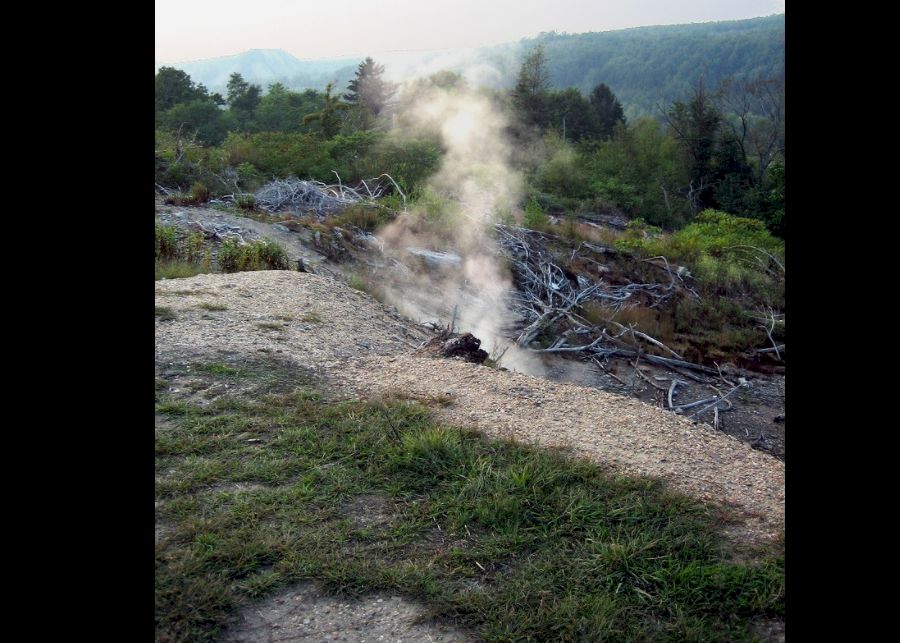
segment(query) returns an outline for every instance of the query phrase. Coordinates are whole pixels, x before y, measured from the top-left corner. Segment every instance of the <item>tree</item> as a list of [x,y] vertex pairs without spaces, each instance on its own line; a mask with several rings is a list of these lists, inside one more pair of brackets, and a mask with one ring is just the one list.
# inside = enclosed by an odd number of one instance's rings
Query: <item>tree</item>
[[231,74],[227,87],[227,102],[241,127],[247,129],[261,100],[261,89],[260,85],[249,84],[238,72]]
[[596,120],[597,136],[603,140],[607,140],[612,137],[616,124],[625,122],[624,112],[621,103],[607,85],[601,83],[592,89],[589,99]]
[[254,124],[261,131],[299,132],[304,129],[302,122],[304,115],[315,112],[321,109],[323,105],[322,94],[311,89],[305,91],[301,93],[289,91],[280,82],[270,85],[267,94],[262,97],[260,104],[255,113]]
[[303,124],[306,125],[313,122],[319,122],[323,134],[326,139],[332,138],[339,133],[342,123],[340,112],[351,107],[346,103],[340,102],[340,97],[330,95],[335,83],[329,83],[326,88],[323,105],[322,109],[317,112],[306,115],[303,119]]
[[727,112],[724,124],[740,149],[745,165],[754,169],[752,177],[753,185],[759,187],[764,184],[770,165],[784,155],[784,77],[761,78],[745,81],[735,81],[731,76],[721,81],[715,98],[722,112]]
[[544,105],[546,122],[540,123],[544,128],[551,128],[557,131],[564,140],[578,141],[596,136],[596,126],[590,104],[576,88],[568,88],[561,91],[545,92]]
[[348,85],[348,91],[343,97],[349,105],[354,107],[359,118],[359,125],[361,129],[370,129],[385,110],[391,97],[396,91],[395,85],[382,79],[385,69],[384,65],[378,65],[371,57],[367,57],[364,61],[359,64],[355,77]]
[[511,93],[514,106],[519,113],[523,123],[528,125],[543,126],[547,120],[547,93],[549,86],[549,73],[546,67],[546,60],[543,45],[539,45],[525,57],[517,77],[516,84]]
[[687,195],[693,215],[706,208],[716,206],[711,189],[717,178],[714,166],[714,158],[719,130],[722,119],[709,93],[705,91],[702,76],[693,89],[693,97],[687,102],[675,101],[663,114],[672,134],[681,144],[688,156],[690,171],[690,181],[687,187]]
[[218,145],[224,140],[227,134],[229,122],[226,114],[210,99],[202,99],[183,103],[179,103],[158,115],[159,127],[173,131],[182,131],[186,134],[195,133],[198,141],[204,145]]
[[209,98],[206,88],[202,85],[196,86],[187,73],[181,70],[171,67],[161,67],[157,73],[155,80],[155,106],[157,113],[167,110],[178,104]]
[[617,125],[613,138],[596,146],[596,151],[589,160],[590,171],[594,178],[594,187],[601,197],[617,205],[631,216],[644,218],[650,224],[673,228],[682,225],[690,211],[682,190],[690,180],[679,143],[671,136],[666,134],[658,120],[642,117],[627,125]]

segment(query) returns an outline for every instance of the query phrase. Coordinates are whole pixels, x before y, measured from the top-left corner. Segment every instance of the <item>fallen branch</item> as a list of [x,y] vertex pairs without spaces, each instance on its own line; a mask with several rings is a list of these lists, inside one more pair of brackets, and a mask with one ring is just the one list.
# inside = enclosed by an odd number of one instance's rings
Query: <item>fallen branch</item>
[[714,403],[692,414],[689,418],[695,417],[700,414],[724,401],[736,391],[744,386],[744,384],[739,384],[725,395],[721,397],[717,397]]
[[603,323],[611,324],[623,330],[626,330],[633,335],[641,338],[653,345],[668,352],[676,358],[683,361],[683,357],[667,346],[658,340],[642,332],[636,330],[631,326],[627,327],[619,323],[612,320],[607,320]]

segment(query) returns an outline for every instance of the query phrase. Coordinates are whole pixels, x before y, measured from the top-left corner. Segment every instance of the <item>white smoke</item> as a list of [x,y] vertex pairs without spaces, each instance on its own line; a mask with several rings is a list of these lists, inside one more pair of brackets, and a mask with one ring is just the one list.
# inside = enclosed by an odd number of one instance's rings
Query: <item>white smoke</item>
[[431,87],[423,90],[420,85],[398,117],[393,135],[400,137],[438,135],[445,151],[440,167],[428,181],[428,187],[438,198],[429,204],[402,216],[379,233],[387,251],[408,261],[410,248],[453,253],[460,258],[442,269],[433,267],[407,276],[397,285],[386,284],[387,298],[403,313],[423,321],[439,318],[446,324],[454,313],[456,330],[471,333],[482,340],[482,347],[495,356],[504,350],[502,366],[534,374],[543,374],[539,358],[508,344],[507,329],[517,322],[507,303],[513,287],[509,271],[498,255],[490,230],[499,214],[512,212],[522,198],[523,178],[511,165],[512,148],[506,138],[508,120],[505,113],[488,94],[472,89]]

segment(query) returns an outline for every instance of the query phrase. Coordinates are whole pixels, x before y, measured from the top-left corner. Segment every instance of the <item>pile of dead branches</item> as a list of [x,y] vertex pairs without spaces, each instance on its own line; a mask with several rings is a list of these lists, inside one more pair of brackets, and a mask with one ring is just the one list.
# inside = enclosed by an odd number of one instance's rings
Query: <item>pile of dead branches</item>
[[315,214],[320,217],[332,214],[350,205],[365,203],[370,203],[383,196],[392,188],[401,196],[405,203],[405,195],[393,178],[386,174],[367,181],[363,179],[355,188],[343,184],[336,173],[338,183],[329,185],[319,181],[299,179],[295,177],[274,180],[255,193],[255,205],[266,212],[275,212],[289,210]]
[[[661,281],[618,285],[576,274],[559,263],[550,248],[558,238],[546,233],[502,224],[496,227],[499,250],[511,266],[518,287],[510,302],[512,309],[521,317],[523,326],[516,339],[518,346],[527,347],[540,335],[552,337],[547,347],[533,350],[543,353],[564,353],[592,361],[614,378],[619,379],[608,367],[611,359],[622,360],[634,367],[635,373],[666,396],[669,408],[677,413],[690,412],[690,419],[709,413],[715,427],[719,426],[719,412],[731,410],[730,398],[747,383],[742,380],[736,383],[725,380],[721,370],[690,362],[659,340],[635,328],[609,319],[593,323],[583,316],[583,305],[594,300],[613,313],[636,303],[654,309],[677,296],[700,298],[690,284],[690,273],[682,267],[672,265],[662,256],[645,259],[630,258],[658,268]],[[568,260],[580,259],[602,265],[621,251],[582,241],[569,255]],[[685,384],[687,378],[713,388],[717,395],[678,405],[673,399],[678,385]],[[667,369],[675,375],[669,378],[648,378],[639,367],[641,361]],[[731,389],[724,393],[716,385],[727,384]],[[653,380],[670,382],[667,387]]]
[[[558,265],[548,249],[544,237],[554,239],[552,235],[528,229],[498,224],[496,228],[499,248],[513,269],[518,287],[511,300],[512,309],[521,317],[525,324],[515,341],[520,346],[527,347],[542,330],[562,323],[570,328],[548,351],[554,352],[587,350],[587,345],[580,347],[567,347],[564,342],[572,332],[583,334],[592,330],[591,324],[577,313],[588,301],[596,301],[614,312],[632,303],[638,303],[638,295],[652,308],[661,305],[673,295],[677,288],[686,288],[683,273],[672,269],[664,257],[657,257],[652,260],[662,260],[662,265],[648,261],[661,268],[668,277],[668,283],[630,283],[616,286],[601,279],[595,282]],[[583,241],[571,254],[570,260],[583,254],[591,261],[617,251]],[[695,291],[688,289],[695,297]]]

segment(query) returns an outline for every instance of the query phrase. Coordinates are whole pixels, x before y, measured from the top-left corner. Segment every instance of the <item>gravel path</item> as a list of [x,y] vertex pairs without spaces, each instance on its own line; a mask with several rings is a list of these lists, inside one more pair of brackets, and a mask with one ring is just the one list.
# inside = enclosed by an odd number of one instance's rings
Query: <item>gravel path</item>
[[308,643],[367,643],[371,642],[402,643],[466,643],[473,641],[473,637],[447,626],[433,622],[426,622],[428,611],[423,606],[401,597],[378,593],[370,594],[355,600],[337,598],[321,591],[315,583],[302,583],[258,604],[252,609],[245,612],[238,624],[228,630],[222,640],[229,642],[266,643],[285,642]]
[[[755,542],[777,538],[784,521],[784,463],[722,433],[643,403],[598,390],[450,360],[439,360],[411,353],[430,333],[369,297],[325,276],[284,271],[214,274],[156,282],[156,305],[171,308],[177,319],[157,322],[156,347],[158,361],[174,361],[198,354],[227,354],[259,358],[262,353],[275,353],[315,372],[331,384],[331,397],[384,395],[399,391],[414,396],[451,395],[454,404],[436,411],[444,421],[476,427],[493,436],[511,437],[530,443],[571,448],[577,453],[622,472],[660,476],[679,490],[731,506],[746,522],[746,535]],[[208,310],[211,304],[225,310]]]

